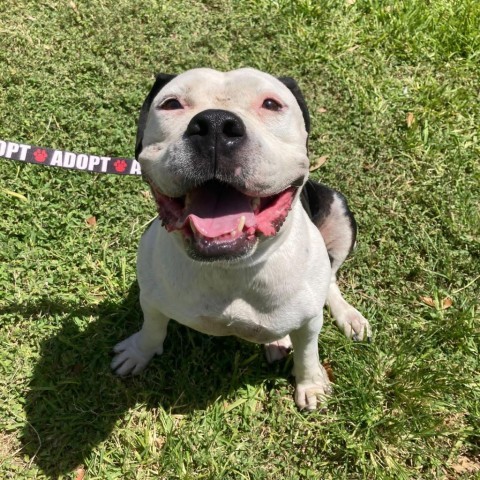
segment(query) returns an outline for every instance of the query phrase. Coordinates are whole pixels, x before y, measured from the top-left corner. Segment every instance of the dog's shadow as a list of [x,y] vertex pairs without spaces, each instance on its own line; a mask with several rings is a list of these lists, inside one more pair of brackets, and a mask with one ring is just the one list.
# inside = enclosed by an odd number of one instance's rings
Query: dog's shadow
[[[140,404],[148,408],[161,407],[172,413],[186,413],[205,408],[214,401],[229,394],[246,383],[253,384],[278,376],[266,363],[260,347],[228,337],[216,338],[202,335],[171,321],[163,355],[155,358],[145,372],[138,377],[122,379],[116,377],[110,372],[111,350],[114,344],[137,330],[141,324],[141,311],[138,302],[138,289],[135,284],[122,304],[118,305],[107,301],[90,308],[75,308],[70,305],[48,304],[50,313],[68,314],[60,331],[41,344],[40,357],[32,375],[25,401],[27,422],[22,435],[23,450],[47,476],[54,478],[71,471],[77,466],[82,464],[95,447],[107,438],[128,409]],[[239,358],[252,360],[247,367],[240,367]],[[24,309],[23,314],[32,313],[39,305],[33,305]],[[93,319],[86,328],[81,326],[85,317]]]

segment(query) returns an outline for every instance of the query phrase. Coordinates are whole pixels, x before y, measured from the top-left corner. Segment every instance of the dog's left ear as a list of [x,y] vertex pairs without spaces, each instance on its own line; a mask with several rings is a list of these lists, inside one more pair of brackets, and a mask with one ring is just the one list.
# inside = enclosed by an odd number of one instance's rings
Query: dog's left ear
[[310,117],[307,105],[303,95],[297,83],[293,78],[289,77],[277,77],[279,81],[281,81],[292,93],[296,99],[299,105],[303,115],[306,130],[309,135],[310,132]]
[[161,74],[157,74],[155,82],[146,98],[145,99],[141,109],[137,125],[136,143],[135,150],[135,157],[138,161],[138,157],[143,147],[142,145],[143,137],[144,132],[148,117],[148,114],[152,103],[155,97],[162,88],[177,75],[173,75],[160,73]]

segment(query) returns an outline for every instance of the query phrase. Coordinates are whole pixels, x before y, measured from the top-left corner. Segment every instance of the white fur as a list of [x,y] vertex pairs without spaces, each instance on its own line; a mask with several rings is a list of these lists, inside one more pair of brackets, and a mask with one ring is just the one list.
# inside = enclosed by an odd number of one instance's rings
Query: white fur
[[192,261],[181,248],[180,244],[155,221],[141,240],[137,264],[144,321],[143,329],[114,347],[117,354],[111,365],[121,375],[140,373],[154,354],[163,352],[163,343],[169,318],[209,335],[233,335],[257,343],[269,343],[290,335],[294,350],[295,374],[297,385],[296,402],[300,408],[315,409],[318,403],[330,390],[328,378],[318,359],[318,336],[323,323],[323,309],[330,284],[330,264],[323,239],[298,202],[281,231],[277,236],[262,243],[253,255],[243,262],[227,263],[203,263]]
[[[186,192],[179,173],[179,166],[189,152],[184,137],[184,133],[190,120],[198,113],[207,109],[222,109],[230,111],[242,118],[249,134],[248,149],[243,154],[241,175],[245,184],[244,192],[264,196],[275,194],[285,189],[294,181],[308,173],[309,162],[306,150],[307,134],[299,105],[290,90],[278,80],[267,74],[248,68],[224,73],[208,69],[196,69],[185,72],[170,82],[158,93],[151,106],[143,139],[143,149],[139,157],[144,172],[153,180],[162,193],[172,197],[183,196]],[[260,108],[262,100],[275,95],[286,107],[280,112],[270,112]],[[154,108],[165,100],[174,97],[180,99],[185,108],[179,110],[165,111]],[[277,175],[280,169],[283,175]]]
[[[287,219],[277,235],[260,241],[249,256],[230,262],[223,260],[205,263],[193,260],[186,254],[181,232],[168,233],[156,219],[141,239],[137,264],[141,306],[144,313],[144,323],[142,329],[116,346],[112,367],[119,375],[138,374],[154,355],[162,353],[169,318],[209,335],[234,335],[253,342],[268,344],[272,360],[279,358],[279,351],[293,345],[296,383],[295,401],[300,408],[314,410],[330,391],[329,380],[318,356],[318,338],[323,322],[323,310],[328,294],[332,312],[339,317],[350,314],[349,306],[337,290],[325,244],[322,236],[296,198]],[[145,131],[143,150],[140,154],[142,166],[163,194],[173,196],[184,195],[178,164],[182,162],[182,135],[193,115],[206,108],[220,108],[234,111],[245,123],[249,136],[251,158],[246,158],[245,173],[248,190],[266,195],[279,192],[297,178],[308,175],[308,161],[305,148],[306,134],[302,113],[292,94],[281,82],[266,74],[250,69],[224,73],[201,69],[184,73],[161,89],[152,105]],[[254,108],[262,98],[274,94],[288,106],[282,114],[271,115]],[[167,112],[156,110],[155,105],[172,95],[180,96],[189,108]],[[344,329],[348,319],[340,321]]]

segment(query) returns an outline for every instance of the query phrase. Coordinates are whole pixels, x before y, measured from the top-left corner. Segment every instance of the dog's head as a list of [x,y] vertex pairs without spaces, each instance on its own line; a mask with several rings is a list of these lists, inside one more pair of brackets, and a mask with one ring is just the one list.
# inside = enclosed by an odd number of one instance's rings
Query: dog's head
[[150,185],[158,207],[159,215],[166,229],[171,232],[179,232],[188,254],[193,258],[202,260],[231,259],[246,256],[253,252],[258,242],[277,233],[285,220],[308,175],[307,141],[309,126],[309,114],[301,92],[292,78],[277,78],[253,69],[241,69],[224,73],[209,69],[193,69],[177,76],[158,74],[155,84],[145,100],[139,118],[135,154],[141,164],[144,177]]

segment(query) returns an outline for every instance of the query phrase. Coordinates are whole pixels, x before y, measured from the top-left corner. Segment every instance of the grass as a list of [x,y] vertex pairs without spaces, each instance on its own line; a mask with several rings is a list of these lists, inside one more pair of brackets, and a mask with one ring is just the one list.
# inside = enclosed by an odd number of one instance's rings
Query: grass
[[[346,194],[360,226],[359,247],[340,273],[344,295],[368,317],[375,331],[374,344],[351,344],[327,321],[319,344],[321,358],[331,364],[336,386],[327,411],[302,416],[293,405],[289,362],[272,368],[265,363],[260,347],[230,338],[210,338],[177,325],[171,326],[163,354],[137,379],[120,380],[109,374],[109,353],[113,344],[138,328],[141,322],[134,268],[137,241],[155,210],[140,180],[44,168],[0,160],[0,470],[2,478],[82,478],[90,479],[205,478],[213,479],[470,478],[480,475],[479,239],[480,5],[475,0],[402,1],[268,1],[65,2],[26,0],[0,3],[0,138],[96,154],[133,156],[136,115],[157,71],[176,73],[200,65],[226,70],[248,65],[279,75],[293,75],[301,84],[312,113],[311,158],[328,155],[328,162],[313,175]],[[98,220],[93,227],[85,221],[93,215]],[[447,298],[453,299],[451,307],[441,308]]]

